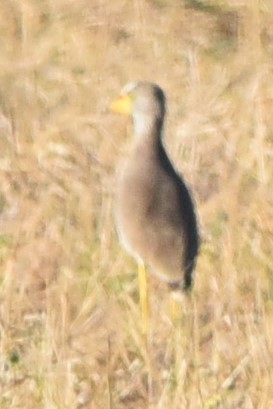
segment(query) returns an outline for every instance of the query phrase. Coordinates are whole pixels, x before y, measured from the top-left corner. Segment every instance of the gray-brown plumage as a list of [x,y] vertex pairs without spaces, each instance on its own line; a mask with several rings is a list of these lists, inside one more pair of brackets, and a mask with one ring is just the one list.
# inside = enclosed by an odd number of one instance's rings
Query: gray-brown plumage
[[193,203],[190,193],[183,180],[177,173],[167,155],[162,141],[162,137],[166,103],[164,94],[160,87],[154,84],[145,82],[130,83],[123,89],[120,96],[112,105],[113,111],[132,115],[135,135],[128,153],[124,159],[119,173],[116,187],[115,210],[116,222],[119,236],[126,249],[139,260],[143,261],[148,268],[173,288],[189,289],[192,283],[192,277],[199,246],[199,240],[197,224]]

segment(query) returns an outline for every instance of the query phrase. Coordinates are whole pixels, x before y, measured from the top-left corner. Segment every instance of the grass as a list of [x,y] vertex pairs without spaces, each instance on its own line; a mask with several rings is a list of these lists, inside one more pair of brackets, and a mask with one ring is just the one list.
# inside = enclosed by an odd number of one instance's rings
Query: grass
[[[113,409],[160,409],[273,408],[273,366],[272,349],[273,317],[272,244],[273,240],[272,145],[273,52],[272,9],[271,0],[233,1],[114,1],[24,0],[20,1],[2,0],[0,16],[1,54],[0,89],[0,358],[0,407],[4,409],[68,408]],[[203,243],[197,266],[195,285],[192,296],[182,307],[182,320],[174,323],[170,318],[168,293],[165,287],[150,275],[149,283],[152,308],[149,339],[147,345],[142,336],[138,298],[136,265],[118,244],[112,217],[112,198],[115,185],[115,171],[126,137],[132,131],[129,122],[108,112],[107,107],[125,83],[139,79],[157,81],[168,95],[169,113],[166,129],[166,144],[171,156],[191,186],[197,204]]]

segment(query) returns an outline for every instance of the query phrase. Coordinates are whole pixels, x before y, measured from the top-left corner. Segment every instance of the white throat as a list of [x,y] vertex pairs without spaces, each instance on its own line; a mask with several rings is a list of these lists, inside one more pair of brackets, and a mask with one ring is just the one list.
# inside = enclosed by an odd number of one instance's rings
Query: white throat
[[154,129],[156,125],[156,123],[155,118],[151,117],[151,115],[146,113],[139,113],[139,112],[133,116],[134,127],[135,131],[135,135],[138,137],[142,137],[150,134]]

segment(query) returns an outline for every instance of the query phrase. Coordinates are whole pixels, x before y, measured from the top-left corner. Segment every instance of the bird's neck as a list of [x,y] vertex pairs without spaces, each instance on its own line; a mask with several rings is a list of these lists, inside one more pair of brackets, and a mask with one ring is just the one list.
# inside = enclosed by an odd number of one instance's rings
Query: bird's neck
[[152,140],[158,141],[159,138],[160,140],[162,135],[163,129],[163,118],[153,117],[151,115],[143,113],[138,113],[138,114],[134,116],[133,120],[134,124],[135,135],[137,139],[142,139],[140,140],[149,139],[152,144]]
[[148,115],[141,115],[134,119],[134,126],[135,136],[132,150],[135,152],[139,152],[142,156],[153,157],[158,156],[159,152],[162,147],[163,120],[159,118],[152,118]]

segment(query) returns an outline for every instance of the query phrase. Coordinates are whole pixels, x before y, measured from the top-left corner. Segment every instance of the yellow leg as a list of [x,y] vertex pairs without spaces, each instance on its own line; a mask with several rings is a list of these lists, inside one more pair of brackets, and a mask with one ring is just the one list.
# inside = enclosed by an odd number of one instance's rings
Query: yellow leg
[[149,319],[150,313],[148,295],[148,291],[147,274],[145,266],[142,262],[138,262],[138,269],[139,291],[139,297],[142,316],[142,329],[144,334],[146,335],[148,331],[149,323]]
[[170,316],[173,323],[180,321],[183,315],[183,294],[177,293],[171,293],[170,296]]

